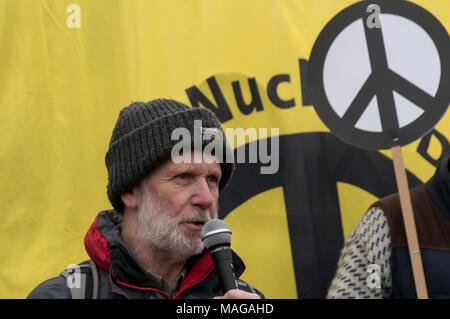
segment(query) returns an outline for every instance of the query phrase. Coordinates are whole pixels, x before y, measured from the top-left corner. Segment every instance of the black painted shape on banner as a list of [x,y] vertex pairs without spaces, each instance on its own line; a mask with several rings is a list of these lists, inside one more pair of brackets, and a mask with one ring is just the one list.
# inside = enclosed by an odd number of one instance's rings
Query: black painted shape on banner
[[275,75],[269,80],[267,88],[267,93],[269,98],[273,104],[281,108],[290,108],[294,106],[295,106],[295,102],[294,98],[293,98],[289,100],[284,100],[280,98],[277,92],[277,89],[281,82],[290,82],[290,75],[288,74],[277,74],[279,75]]
[[[369,28],[366,23],[367,16],[372,13],[367,13],[367,2],[360,2],[346,8],[336,15],[324,28],[319,35],[313,47],[309,61],[308,84],[315,109],[320,118],[334,134],[351,144],[368,149],[385,149],[397,145],[405,145],[419,138],[431,130],[444,114],[450,101],[450,58],[448,54],[450,50],[450,41],[446,30],[434,16],[419,6],[406,1],[388,0],[374,0],[369,3],[380,5],[382,13],[392,14],[404,17],[413,21],[424,29],[435,44],[439,55],[441,66],[441,75],[438,89],[434,97],[430,95],[393,71],[388,66],[382,32],[382,28]],[[372,72],[342,117],[337,114],[330,104],[326,95],[323,80],[323,69],[327,54],[333,42],[348,25],[359,19],[363,20],[364,29]],[[411,123],[400,129],[394,103],[393,90],[423,109],[424,113]],[[383,132],[370,132],[356,128],[356,123],[368,106],[374,95],[377,99]]]
[[210,110],[214,112],[222,123],[223,123],[233,118],[231,112],[223,94],[214,76],[213,76],[209,78],[208,77],[207,82],[217,104],[217,106],[215,106],[195,85],[185,90],[187,94],[193,107],[199,107],[201,104]]
[[249,86],[251,95],[251,103],[245,103],[243,96],[241,87],[239,81],[232,82],[233,91],[235,96],[236,102],[239,109],[245,116],[253,112],[253,110],[259,111],[263,111],[263,106],[255,78],[249,78],[248,81]]
[[[283,188],[298,297],[303,298],[323,298],[335,273],[340,250],[344,240],[343,236],[336,182],[345,182],[359,187],[380,198],[397,192],[392,160],[375,151],[369,151],[354,147],[340,140],[330,133],[300,133],[293,135],[284,135],[279,137],[280,158],[279,171],[271,175],[260,175],[260,166],[266,166],[259,163],[237,164],[236,170],[230,183],[220,196],[219,203],[219,217],[223,218],[238,206],[259,193],[278,187]],[[407,172],[409,187],[420,185],[421,181],[411,173]],[[247,159],[249,143],[245,146]],[[277,236],[277,234],[267,234],[267,236]]]
[[[422,138],[418,146],[417,151],[421,156],[431,164],[436,167],[437,167],[439,163],[443,160],[443,158],[450,154],[450,146],[447,138],[436,130],[433,130]],[[432,136],[434,136],[438,140],[440,144],[442,149],[441,154],[438,159],[434,159],[428,152],[428,150]]]
[[309,87],[307,82],[308,76],[307,78],[308,66],[308,60],[303,59],[299,59],[299,67],[300,81],[300,85],[302,100],[302,105],[305,106],[312,106],[312,103],[308,88]]

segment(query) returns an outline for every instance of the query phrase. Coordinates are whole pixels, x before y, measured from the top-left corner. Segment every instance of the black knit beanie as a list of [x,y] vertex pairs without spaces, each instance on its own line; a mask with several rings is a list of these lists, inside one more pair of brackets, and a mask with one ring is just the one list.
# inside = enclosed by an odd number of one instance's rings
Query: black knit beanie
[[[108,173],[108,180],[107,193],[112,206],[119,212],[123,211],[124,205],[121,199],[121,194],[131,190],[134,186],[139,184],[151,171],[171,157],[172,147],[179,142],[171,139],[172,131],[177,128],[186,128],[194,137],[194,120],[201,120],[202,129],[213,128],[220,130],[223,138],[223,152],[232,159],[233,155],[222,128],[218,119],[212,112],[204,108],[192,108],[182,103],[167,99],[158,99],[147,102],[135,102],[121,110],[111,138],[109,148],[106,154],[105,160]],[[222,176],[219,186],[221,192],[226,185],[234,171],[234,161],[227,160],[225,156],[221,164]]]

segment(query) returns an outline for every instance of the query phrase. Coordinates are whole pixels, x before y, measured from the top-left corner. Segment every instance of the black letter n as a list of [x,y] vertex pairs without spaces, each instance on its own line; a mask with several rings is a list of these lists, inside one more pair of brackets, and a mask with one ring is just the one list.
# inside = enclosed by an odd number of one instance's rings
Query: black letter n
[[193,107],[199,107],[201,104],[210,110],[214,112],[219,119],[221,123],[223,123],[233,118],[233,116],[225,99],[222,93],[214,76],[208,78],[207,82],[216,102],[217,106],[215,106],[195,85],[185,90]]

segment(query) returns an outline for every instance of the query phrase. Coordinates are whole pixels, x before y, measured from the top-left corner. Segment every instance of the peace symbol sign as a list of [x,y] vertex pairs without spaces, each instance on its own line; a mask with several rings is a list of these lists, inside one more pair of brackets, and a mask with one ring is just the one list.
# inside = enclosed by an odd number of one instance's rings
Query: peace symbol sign
[[[431,130],[445,113],[450,101],[450,39],[445,29],[433,15],[419,6],[403,0],[375,0],[359,2],[348,7],[339,13],[326,25],[317,38],[310,55],[308,73],[308,82],[312,100],[317,113],[321,119],[333,133],[348,143],[367,149],[383,149],[398,145],[405,145],[419,138]],[[380,25],[376,26],[367,22],[373,12],[369,8],[376,4],[381,11],[379,15]]]

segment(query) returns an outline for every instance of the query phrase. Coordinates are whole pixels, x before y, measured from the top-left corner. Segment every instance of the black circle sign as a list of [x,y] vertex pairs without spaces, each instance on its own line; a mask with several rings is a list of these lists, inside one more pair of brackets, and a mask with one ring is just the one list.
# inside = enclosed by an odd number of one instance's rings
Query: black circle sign
[[[349,144],[368,149],[384,149],[399,145],[405,145],[419,138],[431,130],[445,113],[450,102],[450,39],[445,29],[433,15],[419,6],[404,0],[375,0],[371,1],[362,1],[348,7],[336,15],[322,30],[315,42],[310,56],[308,70],[308,82],[313,104],[318,115],[331,132]],[[374,5],[378,8],[381,16],[391,19],[402,19],[415,26],[430,40],[430,48],[434,43],[437,63],[441,70],[434,70],[434,75],[437,79],[434,92],[430,94],[393,70],[388,63],[384,36],[388,35],[383,28],[383,18],[380,25],[373,22]],[[339,114],[330,102],[324,82],[324,66],[332,44],[348,26],[358,20],[363,23],[363,29],[359,23],[364,43],[371,69],[366,79],[362,80],[358,90],[343,111]],[[419,115],[404,125],[400,125],[394,96],[400,96],[418,106]],[[367,130],[356,125],[375,96],[379,111],[374,113],[381,124],[378,130]],[[416,35],[411,35],[404,41],[415,41]],[[352,41],[347,41],[348,50],[353,50]],[[414,69],[421,61],[419,60],[409,66]]]

